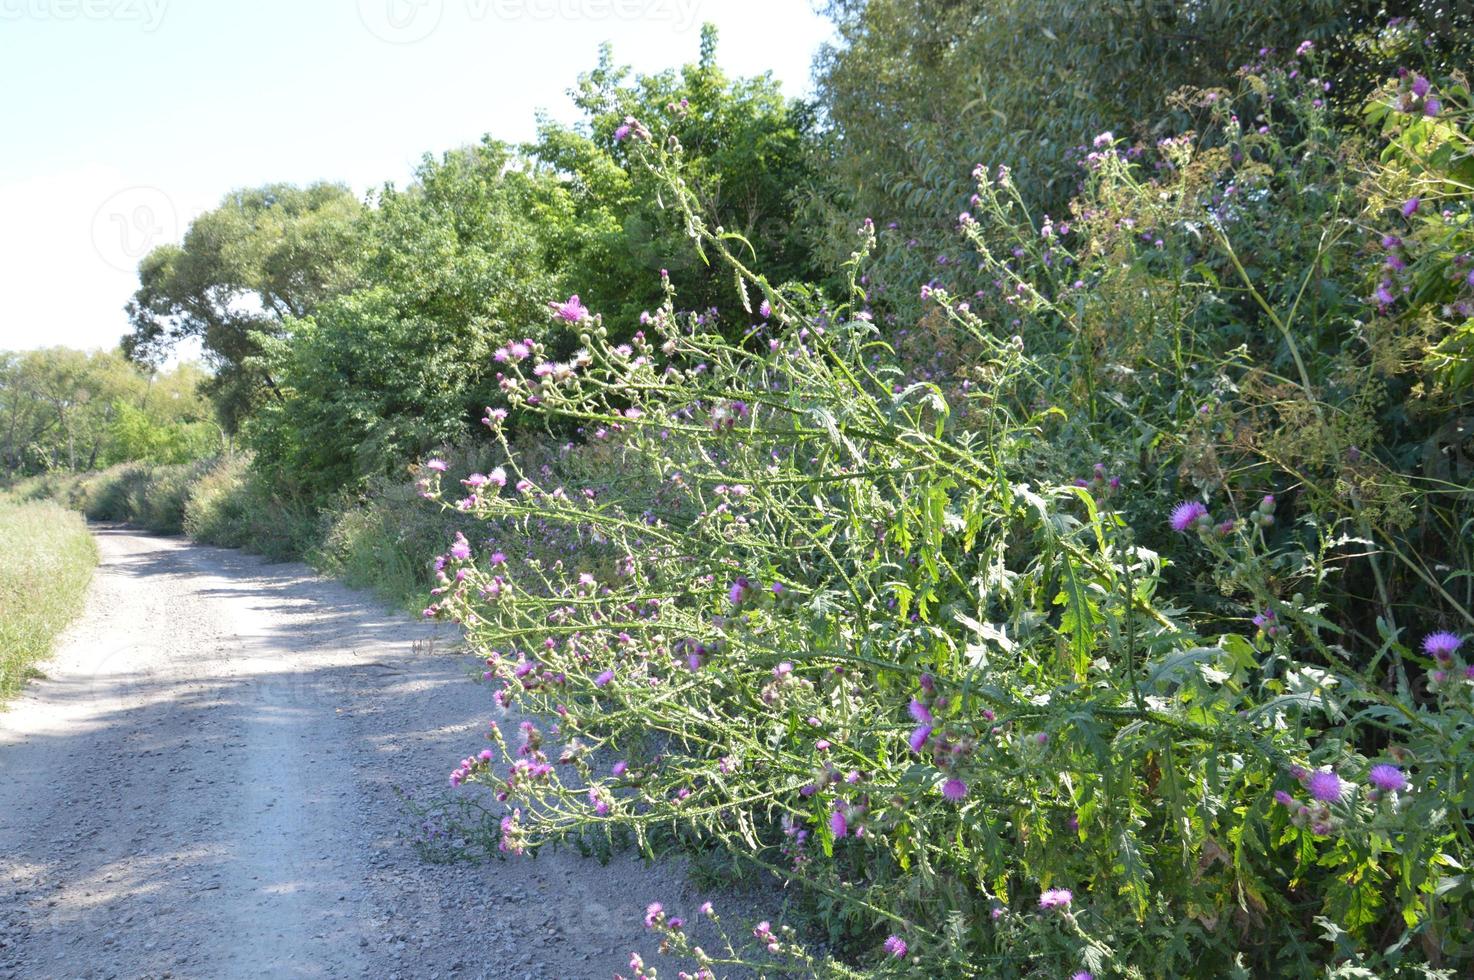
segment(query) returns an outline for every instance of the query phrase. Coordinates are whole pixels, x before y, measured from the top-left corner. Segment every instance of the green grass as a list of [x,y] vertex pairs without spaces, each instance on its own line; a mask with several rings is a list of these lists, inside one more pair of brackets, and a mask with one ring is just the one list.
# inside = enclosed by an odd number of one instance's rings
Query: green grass
[[0,704],[17,693],[26,679],[39,675],[34,665],[50,654],[55,638],[79,613],[97,558],[97,550],[81,516],[51,501],[0,502]]

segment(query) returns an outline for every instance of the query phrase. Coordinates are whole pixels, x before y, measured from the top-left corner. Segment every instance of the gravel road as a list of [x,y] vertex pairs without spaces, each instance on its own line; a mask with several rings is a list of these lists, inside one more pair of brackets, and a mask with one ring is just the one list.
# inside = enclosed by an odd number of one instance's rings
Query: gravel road
[[425,800],[447,795],[446,772],[483,741],[493,719],[513,735],[517,719],[497,718],[487,691],[467,680],[470,666],[449,627],[415,622],[299,565],[270,564],[248,555],[112,527],[96,528],[102,558],[85,611],[39,679],[0,716],[0,978],[279,977],[608,977],[627,968],[631,949],[658,963],[639,919],[649,900],[686,912],[706,897],[692,892],[680,870],[618,857],[606,867],[564,852],[502,862],[435,864],[423,860],[406,835],[417,827],[394,787]]

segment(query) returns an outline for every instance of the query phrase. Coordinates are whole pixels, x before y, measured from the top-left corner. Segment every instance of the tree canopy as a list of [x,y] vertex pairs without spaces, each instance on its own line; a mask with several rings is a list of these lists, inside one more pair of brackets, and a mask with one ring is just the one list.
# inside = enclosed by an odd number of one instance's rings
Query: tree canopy
[[263,399],[282,397],[275,380],[259,361],[260,337],[279,335],[286,317],[308,315],[322,300],[349,285],[355,263],[357,223],[363,205],[342,185],[322,183],[303,188],[279,183],[233,192],[215,209],[195,218],[180,244],[165,244],[150,252],[139,264],[139,287],[126,309],[133,329],[122,341],[126,355],[143,363],[158,363],[181,339],[197,339],[214,376],[207,385],[226,425],[233,430]]

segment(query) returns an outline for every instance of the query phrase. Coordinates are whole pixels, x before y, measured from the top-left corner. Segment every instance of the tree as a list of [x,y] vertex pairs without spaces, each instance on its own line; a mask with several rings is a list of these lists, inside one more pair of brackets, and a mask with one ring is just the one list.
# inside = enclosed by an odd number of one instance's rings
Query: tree
[[498,399],[493,351],[509,340],[531,335],[567,346],[568,339],[551,334],[547,302],[561,291],[562,244],[574,215],[568,191],[557,178],[489,138],[479,145],[425,159],[408,189],[385,188],[362,228],[361,288],[324,301],[310,316],[288,318],[283,333],[263,340],[262,363],[284,397],[264,404],[246,432],[260,466],[278,486],[318,498],[392,468],[410,456],[467,434],[488,402]]
[[135,399],[116,401],[108,427],[101,463],[105,465],[131,461],[145,461],[155,463],[180,463],[208,456],[221,450],[224,434],[215,417],[213,406],[202,392],[210,377],[197,365],[187,361],[168,372],[156,373],[149,377],[141,395]]
[[133,331],[122,341],[127,356],[143,363],[157,363],[184,338],[197,339],[214,374],[207,388],[226,427],[232,430],[265,398],[282,398],[276,380],[260,365],[260,337],[279,335],[285,318],[308,316],[323,300],[352,285],[362,204],[342,185],[319,183],[303,188],[279,183],[232,193],[216,208],[193,221],[181,244],[162,245],[144,258],[139,267],[139,287],[127,307]]
[[81,471],[127,461],[182,462],[219,451],[221,433],[210,402],[201,392],[208,377],[197,364],[185,363],[168,372],[144,371],[115,351],[83,351],[60,347],[16,353],[0,352],[0,474],[10,477],[54,469]]
[[144,377],[117,352],[86,352],[59,347],[32,351],[0,354],[0,460],[10,475],[59,468],[75,471],[97,466],[105,449],[108,428],[120,402],[136,401],[148,385]]

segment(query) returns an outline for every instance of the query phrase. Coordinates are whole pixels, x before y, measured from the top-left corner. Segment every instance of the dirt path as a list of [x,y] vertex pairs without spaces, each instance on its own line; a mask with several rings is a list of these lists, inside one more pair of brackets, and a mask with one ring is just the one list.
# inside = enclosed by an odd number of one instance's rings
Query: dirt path
[[443,650],[455,637],[447,628],[412,622],[299,565],[272,565],[243,554],[112,528],[98,529],[102,559],[85,612],[39,680],[0,717],[0,977],[607,977],[626,969],[631,948],[655,960],[639,925],[646,901],[693,908],[699,901],[675,870],[618,858],[606,868],[564,853],[508,862],[429,864],[404,837],[414,827],[393,787],[426,799],[446,795],[446,774],[461,757],[478,748],[495,712],[486,690],[468,682],[466,658]]

